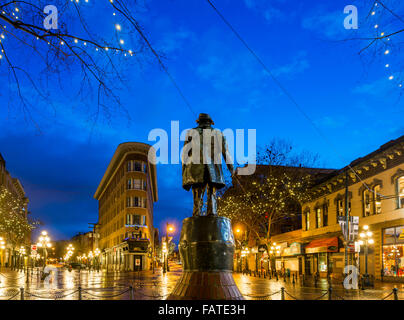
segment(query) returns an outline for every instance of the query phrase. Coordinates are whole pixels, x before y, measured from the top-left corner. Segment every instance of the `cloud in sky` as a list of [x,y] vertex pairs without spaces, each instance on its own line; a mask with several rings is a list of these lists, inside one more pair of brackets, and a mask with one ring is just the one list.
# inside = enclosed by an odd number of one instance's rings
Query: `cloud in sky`
[[323,9],[317,9],[304,17],[302,21],[302,26],[303,28],[330,39],[344,39],[347,35],[347,31],[344,27],[343,23],[346,16],[343,12],[342,8],[341,10],[335,11],[330,11]]
[[308,69],[310,65],[307,59],[307,55],[305,51],[300,51],[293,57],[291,62],[289,63],[273,69],[273,74],[276,76],[288,76],[290,77],[303,72],[307,69]]
[[284,11],[280,10],[281,9],[275,7],[273,3],[281,3],[284,1],[282,0],[273,1],[259,0],[244,0],[244,2],[247,8],[261,14],[265,19],[268,22],[272,22],[276,21],[283,20],[286,18]]

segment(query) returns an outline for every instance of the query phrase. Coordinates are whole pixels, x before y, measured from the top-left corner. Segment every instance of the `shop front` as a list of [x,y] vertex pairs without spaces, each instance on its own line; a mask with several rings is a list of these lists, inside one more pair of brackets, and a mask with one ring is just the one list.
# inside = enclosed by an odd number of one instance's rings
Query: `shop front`
[[383,275],[386,279],[387,277],[404,279],[404,226],[397,226],[383,229],[383,234],[382,238],[383,242],[382,249],[382,255]]
[[331,255],[339,252],[339,242],[338,237],[333,237],[331,238],[325,238],[314,240],[305,246],[304,273],[307,275],[313,275],[317,273],[321,278],[325,278],[330,275],[333,271],[333,265]]
[[302,273],[302,259],[301,244],[297,242],[292,242],[289,247],[284,248],[282,254],[283,267],[287,274],[298,276]]

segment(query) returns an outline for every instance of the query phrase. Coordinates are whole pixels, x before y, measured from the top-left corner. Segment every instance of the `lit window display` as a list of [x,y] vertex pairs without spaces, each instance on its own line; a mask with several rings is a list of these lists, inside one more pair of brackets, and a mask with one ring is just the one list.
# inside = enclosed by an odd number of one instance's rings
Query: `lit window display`
[[382,257],[383,261],[383,272],[384,276],[388,276],[403,277],[404,275],[404,226],[401,226],[385,229],[384,228],[383,235],[383,253]]

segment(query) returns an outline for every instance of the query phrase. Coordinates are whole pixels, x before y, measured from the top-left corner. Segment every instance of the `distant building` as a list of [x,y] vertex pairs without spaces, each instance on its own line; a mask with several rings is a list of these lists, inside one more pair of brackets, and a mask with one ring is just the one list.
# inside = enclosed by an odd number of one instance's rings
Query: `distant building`
[[152,147],[148,144],[133,142],[119,144],[95,193],[94,198],[99,201],[99,224],[100,240],[99,245],[102,252],[102,261],[103,267],[113,270],[147,270],[151,268],[154,252],[155,231],[153,227],[153,203],[158,200],[157,189],[156,166],[148,162],[148,152]]
[[[6,162],[0,153],[0,195],[2,208],[0,210],[6,210],[7,214],[17,215],[21,218],[27,220],[28,211],[27,208],[29,201],[25,193],[23,186],[17,178],[13,178],[6,169]],[[0,262],[2,266],[6,265],[10,266],[21,262],[17,262],[18,257],[17,250],[22,246],[28,246],[30,243],[31,233],[29,230],[22,235],[16,233],[18,229],[14,224],[6,234],[0,234],[6,242],[5,249],[0,249]]]

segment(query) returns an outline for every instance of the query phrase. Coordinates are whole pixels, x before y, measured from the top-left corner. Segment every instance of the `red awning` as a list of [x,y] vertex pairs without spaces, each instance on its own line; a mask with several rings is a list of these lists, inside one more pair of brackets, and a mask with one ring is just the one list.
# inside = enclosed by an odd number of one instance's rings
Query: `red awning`
[[331,238],[325,238],[311,241],[305,248],[310,248],[327,247],[337,247],[338,249],[338,237],[333,237]]

